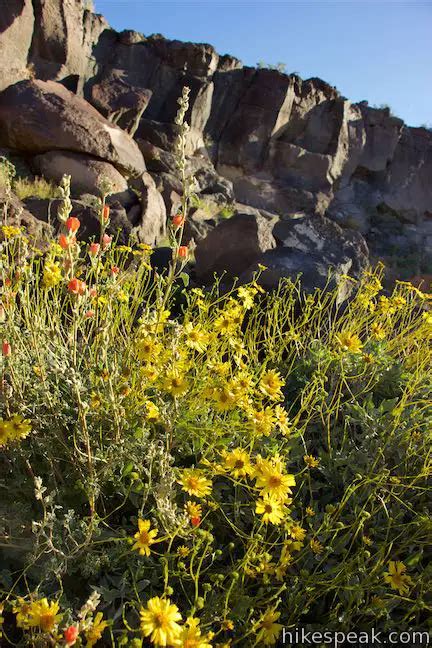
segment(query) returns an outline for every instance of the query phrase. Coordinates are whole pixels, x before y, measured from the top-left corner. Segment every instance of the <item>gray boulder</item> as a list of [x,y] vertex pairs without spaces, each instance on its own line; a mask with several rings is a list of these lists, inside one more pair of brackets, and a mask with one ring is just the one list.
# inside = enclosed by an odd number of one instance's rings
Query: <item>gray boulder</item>
[[111,182],[114,193],[126,191],[128,187],[127,182],[118,170],[111,164],[85,155],[63,151],[53,151],[33,157],[32,166],[37,173],[59,184],[64,174],[71,175],[71,189],[73,194],[78,195],[85,193],[96,195],[100,195],[100,191],[99,184],[102,177],[107,179]]
[[240,277],[245,282],[250,280],[260,264],[266,267],[260,276],[259,282],[264,288],[271,290],[276,288],[281,280],[285,278],[293,279],[301,275],[302,288],[311,293],[317,288],[334,288],[337,284],[339,291],[338,300],[343,301],[352,289],[352,283],[343,278],[345,274],[356,278],[368,264],[368,249],[364,238],[357,232],[347,232],[327,218],[318,216],[306,216],[295,219],[279,221],[272,232],[279,246],[261,255]]
[[130,136],[100,115],[96,109],[83,99],[70,92],[60,84],[50,81],[28,80],[16,83],[0,93],[0,145],[24,152],[35,154],[59,149],[94,156],[111,163],[121,172],[131,175],[140,175],[145,169],[144,159],[137,145]]
[[238,213],[229,219],[222,222],[208,233],[206,237],[198,243],[195,253],[196,263],[196,276],[201,282],[208,283],[212,281],[214,274],[220,275],[225,273],[229,279],[239,275],[247,268],[254,264],[261,255],[275,246],[275,239],[271,233],[277,218],[268,219],[259,214],[244,214]]

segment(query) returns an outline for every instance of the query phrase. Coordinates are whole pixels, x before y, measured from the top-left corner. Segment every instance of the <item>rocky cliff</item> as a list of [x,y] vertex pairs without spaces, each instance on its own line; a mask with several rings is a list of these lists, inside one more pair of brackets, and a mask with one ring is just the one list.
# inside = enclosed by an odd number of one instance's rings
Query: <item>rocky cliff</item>
[[[320,78],[305,79],[271,70],[246,67],[233,57],[218,55],[211,45],[170,41],[158,35],[148,37],[133,31],[115,32],[104,19],[87,9],[84,0],[7,0],[0,17],[0,148],[22,157],[31,173],[58,180],[62,173],[72,173],[77,206],[83,193],[94,193],[98,174],[105,173],[117,184],[116,203],[123,229],[137,228],[142,239],[155,245],[164,235],[166,218],[179,207],[181,188],[175,170],[173,155],[177,101],[184,84],[192,88],[188,120],[191,126],[188,143],[189,166],[197,178],[199,198],[185,235],[197,244],[197,275],[205,280],[224,266],[234,274],[248,276],[260,261],[269,267],[268,279],[298,272],[312,272],[312,284],[331,265],[344,273],[363,265],[369,250],[373,261],[381,258],[399,277],[432,272],[432,131],[409,127],[387,110],[352,103]],[[143,200],[138,205],[130,183],[138,183]]]

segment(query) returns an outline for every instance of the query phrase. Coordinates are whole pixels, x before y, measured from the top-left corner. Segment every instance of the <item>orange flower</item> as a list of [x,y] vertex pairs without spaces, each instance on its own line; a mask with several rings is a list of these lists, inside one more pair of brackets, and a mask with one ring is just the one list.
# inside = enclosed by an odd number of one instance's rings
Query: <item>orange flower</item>
[[191,518],[191,523],[193,527],[197,527],[199,526],[201,522],[201,518],[197,516],[195,516]]
[[181,213],[177,213],[172,219],[172,222],[175,227],[181,227],[184,223],[185,220],[183,215]]
[[88,319],[90,319],[94,317],[95,313],[95,311],[93,310],[88,310],[85,314],[85,318]]
[[6,340],[4,340],[2,344],[2,352],[3,356],[7,357],[11,355],[12,352],[10,343]]
[[80,226],[80,222],[78,218],[71,216],[66,221],[66,227],[69,231],[73,233],[77,232]]
[[59,244],[62,249],[63,247],[63,250],[67,250],[70,245],[71,245],[73,241],[73,236],[72,239],[70,239],[64,234],[60,234],[59,239]]
[[78,279],[74,277],[69,281],[68,286],[68,291],[73,294],[77,295],[81,295],[85,294],[86,286],[85,282]]
[[108,248],[112,241],[112,237],[105,233],[102,239],[102,249],[104,250]]
[[107,222],[109,220],[110,212],[110,207],[107,205],[106,204],[103,208],[102,213],[102,220],[103,222]]
[[100,244],[98,243],[94,243],[94,242],[89,245],[88,251],[91,256],[96,256],[98,253],[100,249]]
[[187,258],[188,254],[188,247],[186,246],[180,246],[178,249],[178,256],[181,258]]
[[120,270],[119,271],[119,267],[115,266],[112,266],[110,272],[112,276],[114,276],[118,274]]
[[65,642],[67,646],[71,646],[75,644],[78,638],[79,632],[79,630],[77,626],[72,625],[65,629],[64,634],[64,636]]

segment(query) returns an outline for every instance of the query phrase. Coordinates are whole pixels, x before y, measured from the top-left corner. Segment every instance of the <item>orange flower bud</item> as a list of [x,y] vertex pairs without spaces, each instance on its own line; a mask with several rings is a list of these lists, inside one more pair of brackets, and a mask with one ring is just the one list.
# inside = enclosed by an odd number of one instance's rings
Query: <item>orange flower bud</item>
[[59,239],[59,244],[61,247],[61,248],[65,250],[68,249],[69,245],[69,240],[66,235],[62,234],[60,234]]
[[110,212],[110,207],[107,205],[106,204],[103,208],[102,213],[102,220],[103,222],[107,222],[109,220]]
[[105,233],[102,239],[102,249],[104,250],[108,248],[112,241],[112,237]]
[[78,295],[83,295],[85,292],[86,286],[85,282],[82,281],[74,277],[69,281],[68,286],[68,291],[73,294]]
[[78,627],[73,625],[66,628],[64,632],[64,636],[65,642],[67,646],[71,646],[75,644],[77,640],[79,634],[79,630]]
[[188,254],[188,250],[189,251],[187,246],[180,246],[178,250],[178,256],[183,259],[187,258]]
[[191,519],[191,523],[193,527],[197,527],[199,526],[201,522],[201,518],[199,517],[192,517]]
[[110,270],[111,275],[114,276],[118,274],[120,270],[119,267],[115,266],[112,266]]
[[100,249],[100,244],[98,243],[94,243],[94,242],[89,245],[88,251],[91,256],[96,256],[98,253]]
[[184,224],[185,220],[183,215],[181,213],[177,213],[172,219],[172,222],[175,227],[180,227]]
[[69,231],[73,233],[77,232],[80,226],[80,222],[78,218],[72,216],[67,219],[66,223],[66,227]]
[[6,357],[11,356],[12,352],[11,346],[9,342],[6,340],[4,340],[2,344],[2,355]]
[[88,310],[85,314],[85,318],[88,319],[90,319],[94,317],[95,313],[95,311],[93,310]]

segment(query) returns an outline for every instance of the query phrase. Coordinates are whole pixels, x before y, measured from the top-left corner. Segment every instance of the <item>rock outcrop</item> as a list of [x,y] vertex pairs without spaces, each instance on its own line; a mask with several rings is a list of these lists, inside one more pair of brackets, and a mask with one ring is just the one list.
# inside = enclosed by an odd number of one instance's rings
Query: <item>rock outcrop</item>
[[0,93],[0,141],[2,145],[13,150],[31,154],[44,153],[59,149],[87,155],[110,163],[128,175],[137,175],[145,171],[145,164],[141,153],[137,145],[128,134],[108,121],[94,108],[80,97],[76,96],[62,85],[52,81],[29,80],[16,83]]
[[[35,171],[57,180],[60,173],[77,168],[74,192],[94,192],[99,172],[112,177],[117,191],[127,196],[133,174],[138,176],[142,186],[139,204],[124,205],[129,221],[143,237],[157,243],[164,235],[166,214],[171,215],[178,209],[182,195],[173,154],[177,128],[173,123],[183,85],[190,88],[188,152],[189,166],[197,178],[198,201],[186,230],[187,240],[195,239],[198,277],[208,277],[226,265],[232,273],[246,276],[263,255],[274,277],[304,271],[318,285],[330,266],[342,275],[349,266],[354,274],[364,263],[367,246],[373,261],[381,259],[399,276],[432,273],[432,132],[426,128],[410,128],[386,109],[371,108],[365,101],[354,105],[332,86],[317,78],[305,79],[273,70],[244,67],[237,58],[219,55],[210,45],[170,41],[159,35],[147,37],[135,31],[115,32],[101,17],[88,10],[83,0],[9,0],[0,17],[0,146],[24,155]],[[308,253],[294,232],[303,227],[329,241],[320,249],[309,248]],[[275,249],[261,245],[261,219],[273,225],[265,240],[275,240]],[[222,255],[212,247],[225,242],[232,252]],[[243,260],[241,250],[255,251]],[[249,217],[239,215],[249,208]]]

